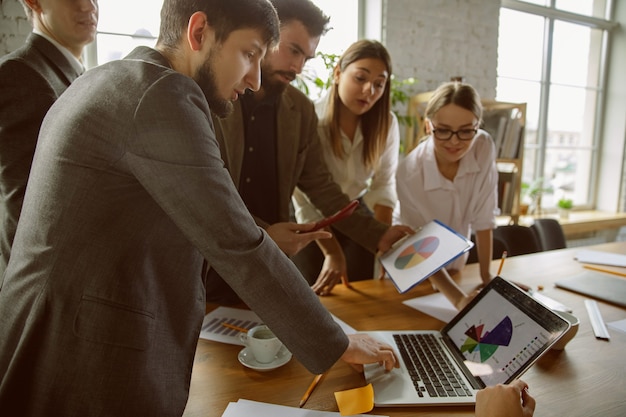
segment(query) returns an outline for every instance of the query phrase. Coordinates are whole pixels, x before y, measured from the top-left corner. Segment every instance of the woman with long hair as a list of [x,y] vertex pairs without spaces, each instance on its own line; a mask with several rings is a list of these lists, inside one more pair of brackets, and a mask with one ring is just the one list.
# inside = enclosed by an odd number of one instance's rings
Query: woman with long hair
[[[392,68],[389,53],[380,42],[369,40],[361,40],[354,43],[342,54],[333,72],[333,83],[327,94],[315,104],[319,119],[318,130],[326,162],[334,180],[351,199],[359,199],[372,213],[377,220],[391,225],[393,209],[396,203],[395,176],[399,150],[399,131],[397,119],[391,111],[390,92]],[[357,280],[368,279],[374,276],[374,256],[358,244],[334,229],[333,238],[316,241],[317,245],[310,245],[293,258],[303,274],[318,294],[328,294],[340,279]],[[321,219],[321,215],[302,192],[296,189],[293,199],[296,217],[299,222],[312,222]]]

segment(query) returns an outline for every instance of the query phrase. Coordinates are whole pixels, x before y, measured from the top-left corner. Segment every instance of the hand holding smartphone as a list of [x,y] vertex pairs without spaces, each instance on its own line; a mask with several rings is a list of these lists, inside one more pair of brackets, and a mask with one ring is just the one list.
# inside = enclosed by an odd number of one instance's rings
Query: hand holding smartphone
[[315,225],[309,232],[316,231],[330,225],[351,215],[359,204],[359,200],[352,200],[350,203],[334,214],[319,221]]

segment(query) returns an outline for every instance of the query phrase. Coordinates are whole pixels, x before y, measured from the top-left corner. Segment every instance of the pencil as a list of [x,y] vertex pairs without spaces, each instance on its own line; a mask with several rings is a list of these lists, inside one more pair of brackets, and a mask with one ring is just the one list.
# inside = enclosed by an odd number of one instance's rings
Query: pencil
[[603,272],[616,275],[623,277],[626,277],[626,273],[624,273],[607,269],[596,267],[588,265],[583,265],[583,267],[589,269],[601,272]]
[[315,388],[318,384],[323,374],[317,374],[314,379],[304,394],[300,401],[299,405],[300,409],[306,402]]
[[247,333],[248,331],[248,329],[247,329],[233,325],[230,324],[225,322],[221,322],[222,326],[236,330],[241,331],[239,332]]
[[503,251],[501,259],[498,270],[497,275],[500,276],[503,266],[505,260],[507,256],[507,251]]

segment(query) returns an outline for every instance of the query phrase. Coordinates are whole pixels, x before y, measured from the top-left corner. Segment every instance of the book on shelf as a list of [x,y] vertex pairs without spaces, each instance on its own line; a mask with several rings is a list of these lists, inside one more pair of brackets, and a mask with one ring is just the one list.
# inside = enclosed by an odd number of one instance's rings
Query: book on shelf
[[522,113],[518,108],[513,107],[511,108],[506,108],[486,109],[483,116],[483,129],[487,131],[493,138],[497,157],[507,159],[515,159],[519,153],[520,140],[523,134],[523,126],[521,121]]
[[500,213],[504,215],[512,213],[515,194],[516,169],[514,164],[510,163],[498,163],[498,206],[500,210]]

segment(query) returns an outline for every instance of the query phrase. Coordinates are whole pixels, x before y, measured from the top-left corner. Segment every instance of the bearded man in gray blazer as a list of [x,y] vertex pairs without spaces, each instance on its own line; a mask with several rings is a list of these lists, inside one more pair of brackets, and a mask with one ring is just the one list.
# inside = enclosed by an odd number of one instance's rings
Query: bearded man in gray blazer
[[397,363],[392,348],[364,335],[345,335],[313,293],[293,264],[250,216],[223,164],[209,113],[227,114],[243,90],[260,88],[260,63],[268,48],[278,40],[278,17],[267,0],[164,0],[159,40],[155,49],[139,47],[124,59],[99,66],[77,79],[53,105],[43,122],[12,253],[0,295],[0,411],[6,416],[181,416],[186,404],[194,354],[205,309],[205,288],[201,270],[205,258],[278,336],[302,364],[315,374],[327,371],[339,358],[356,365],[381,361],[389,370]]
[[0,288],[8,260],[22,206],[26,186],[41,123],[51,105],[84,70],[81,60],[83,48],[95,39],[98,11],[97,2],[91,0],[52,2],[36,0],[22,0],[27,17],[33,26],[33,30],[22,47],[0,59]]

